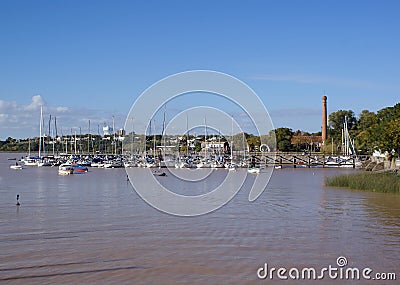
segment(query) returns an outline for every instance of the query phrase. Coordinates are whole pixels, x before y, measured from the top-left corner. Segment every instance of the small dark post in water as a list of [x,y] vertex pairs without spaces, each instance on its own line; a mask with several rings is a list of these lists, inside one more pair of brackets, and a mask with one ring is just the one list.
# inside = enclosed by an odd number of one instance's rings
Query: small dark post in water
[[20,196],[21,195],[17,194],[16,199],[17,201],[16,205],[19,206],[20,206],[20,202],[19,201]]

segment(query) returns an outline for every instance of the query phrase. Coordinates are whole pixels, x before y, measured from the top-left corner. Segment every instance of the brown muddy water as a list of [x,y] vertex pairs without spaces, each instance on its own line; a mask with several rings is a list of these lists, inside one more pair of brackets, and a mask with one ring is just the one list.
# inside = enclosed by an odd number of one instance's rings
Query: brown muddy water
[[[8,167],[12,162],[6,159],[14,154],[4,154],[0,155],[0,284],[280,284],[307,284],[311,281],[291,280],[281,281],[277,278],[261,280],[257,277],[257,271],[261,266],[293,268],[337,266],[337,257],[347,257],[348,266],[373,269],[374,273],[396,273],[400,279],[400,195],[354,191],[324,187],[324,177],[353,170],[323,169],[284,169],[275,171],[265,192],[253,203],[248,202],[248,184],[244,185],[234,199],[217,211],[198,217],[178,217],[163,213],[146,204],[136,193],[126,178],[125,169],[90,169],[89,173],[66,176],[58,176],[56,168],[36,167],[13,170]],[[368,284],[367,280],[349,281],[330,279],[326,277],[317,283],[328,284]],[[218,182],[226,170],[216,170],[210,178]],[[372,284],[398,284],[398,281],[368,281]],[[21,206],[16,206],[16,194],[21,196]],[[156,178],[167,184],[170,176]]]

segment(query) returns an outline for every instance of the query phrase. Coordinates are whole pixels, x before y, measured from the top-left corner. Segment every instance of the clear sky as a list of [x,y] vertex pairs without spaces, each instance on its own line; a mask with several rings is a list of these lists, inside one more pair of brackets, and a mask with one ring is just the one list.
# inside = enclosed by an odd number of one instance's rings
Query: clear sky
[[110,124],[114,114],[117,128],[121,127],[134,100],[150,85],[167,76],[182,71],[200,69],[221,71],[236,77],[250,86],[260,96],[270,113],[275,127],[289,127],[295,130],[319,131],[321,126],[321,97],[326,91],[329,113],[341,109],[351,109],[358,115],[364,108],[373,111],[399,103],[400,85],[400,1],[169,1],[59,1],[28,1],[0,0],[0,138],[38,136],[39,105],[45,104],[45,115],[57,116],[57,122],[65,131],[80,127],[87,130],[89,118],[92,123],[92,130],[105,123]]

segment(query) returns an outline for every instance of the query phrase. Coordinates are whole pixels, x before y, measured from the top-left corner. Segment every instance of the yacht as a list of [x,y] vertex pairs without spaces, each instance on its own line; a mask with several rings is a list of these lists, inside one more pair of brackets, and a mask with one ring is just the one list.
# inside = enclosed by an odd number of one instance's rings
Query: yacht
[[66,163],[62,164],[58,167],[58,174],[61,175],[68,175],[73,174],[74,170],[74,166],[73,168],[72,164]]

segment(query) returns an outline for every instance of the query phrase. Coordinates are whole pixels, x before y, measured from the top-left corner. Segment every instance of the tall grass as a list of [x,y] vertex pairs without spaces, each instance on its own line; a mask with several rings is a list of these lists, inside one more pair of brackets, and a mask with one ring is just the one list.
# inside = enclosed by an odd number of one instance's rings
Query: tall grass
[[385,192],[400,193],[400,176],[396,174],[392,173],[381,173],[361,172],[363,173],[344,174],[326,178],[325,183],[327,186],[338,187],[343,187],[352,189],[372,191],[375,192]]

